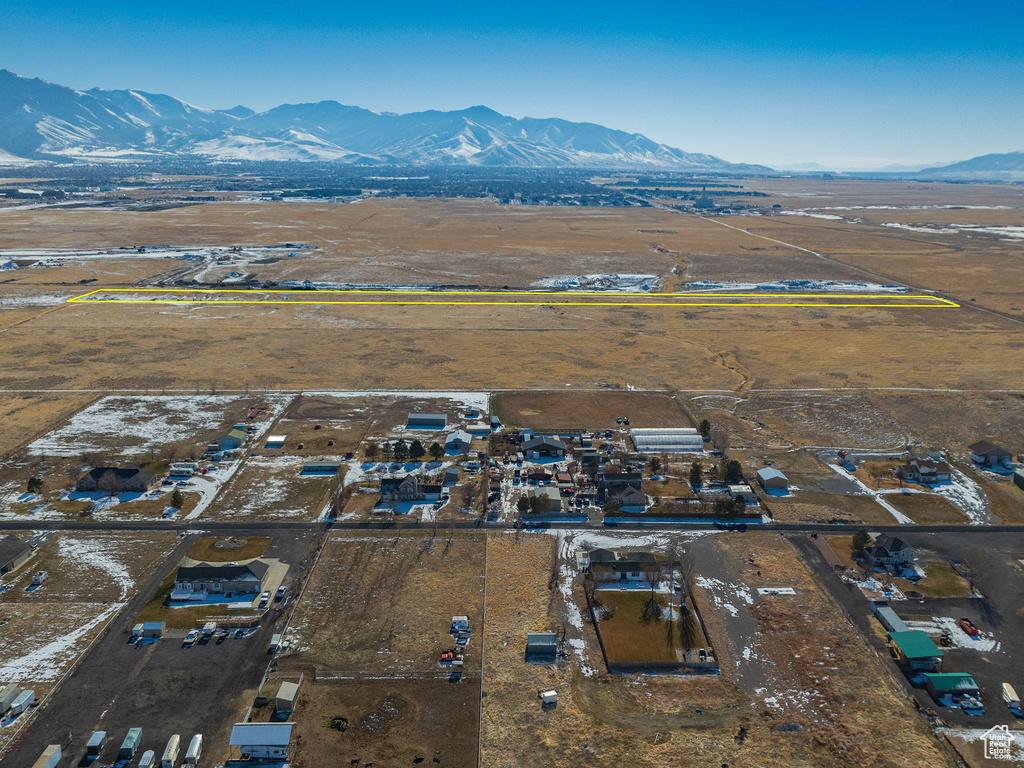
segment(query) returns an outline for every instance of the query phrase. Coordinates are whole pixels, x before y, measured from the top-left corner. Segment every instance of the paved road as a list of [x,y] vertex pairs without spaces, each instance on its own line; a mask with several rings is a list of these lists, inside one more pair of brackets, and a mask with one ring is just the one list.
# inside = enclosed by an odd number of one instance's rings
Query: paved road
[[[192,532],[199,530],[211,532],[227,532],[339,530],[432,530],[447,529],[449,525],[418,522],[332,522],[263,521],[259,522],[235,521],[210,521],[199,518],[191,521],[170,523],[156,522],[126,522],[44,521],[0,520],[0,530],[32,530],[101,531],[105,530],[146,531],[162,530],[167,531]],[[1024,533],[1024,524],[974,525],[886,525],[807,523],[730,524],[715,522],[688,524],[645,523],[641,522],[606,524],[599,522],[551,522],[529,527],[530,530],[599,530],[662,531],[703,530],[762,531],[835,534],[852,533],[864,529],[881,533],[958,533],[966,535],[993,533]],[[477,520],[457,522],[452,526],[458,530],[477,529],[507,531],[519,528],[516,522],[486,522]]]

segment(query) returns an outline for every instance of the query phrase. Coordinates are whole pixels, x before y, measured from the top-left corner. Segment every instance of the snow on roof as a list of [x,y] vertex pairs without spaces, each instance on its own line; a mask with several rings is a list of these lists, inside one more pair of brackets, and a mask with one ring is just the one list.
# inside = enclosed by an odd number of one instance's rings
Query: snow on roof
[[229,746],[245,747],[250,746],[274,746],[287,747],[290,741],[293,723],[238,723],[233,726],[230,737]]

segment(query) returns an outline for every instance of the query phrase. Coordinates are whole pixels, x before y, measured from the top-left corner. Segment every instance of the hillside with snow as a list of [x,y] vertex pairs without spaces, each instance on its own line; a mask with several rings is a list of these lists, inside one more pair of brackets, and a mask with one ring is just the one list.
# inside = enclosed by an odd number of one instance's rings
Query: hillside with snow
[[365,164],[461,164],[500,167],[586,167],[718,171],[727,173],[766,172],[768,167],[731,163],[708,154],[687,152],[654,141],[641,134],[619,131],[591,123],[577,123],[555,118],[513,118],[481,106],[451,112],[433,111],[405,114],[378,113],[333,101],[282,105],[258,114],[243,106],[225,110],[204,109],[170,96],[135,90],[93,90],[81,91],[0,70],[0,163],[145,158],[192,155],[218,160],[307,161]]

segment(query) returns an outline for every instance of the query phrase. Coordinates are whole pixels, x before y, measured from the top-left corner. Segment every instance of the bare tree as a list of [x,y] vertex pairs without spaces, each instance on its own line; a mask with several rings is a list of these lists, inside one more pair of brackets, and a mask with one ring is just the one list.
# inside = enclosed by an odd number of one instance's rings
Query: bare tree
[[719,427],[715,427],[711,433],[711,441],[714,448],[720,451],[724,454],[728,449],[730,444],[730,436],[727,431]]
[[122,484],[116,471],[111,469],[104,472],[97,482],[97,489],[108,494],[109,496],[113,496],[117,493],[122,490]]

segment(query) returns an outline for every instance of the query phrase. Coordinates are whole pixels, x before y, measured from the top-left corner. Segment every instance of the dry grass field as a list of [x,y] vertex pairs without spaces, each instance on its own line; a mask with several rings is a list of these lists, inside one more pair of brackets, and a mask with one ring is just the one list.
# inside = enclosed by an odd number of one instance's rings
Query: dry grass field
[[498,393],[491,399],[494,412],[506,426],[544,430],[576,430],[619,429],[616,418],[629,417],[631,427],[695,427],[690,418],[674,397],[666,394],[606,391],[588,392],[530,392]]
[[[301,649],[278,659],[278,676],[295,677],[303,671],[309,680],[295,713],[300,741],[293,763],[307,768],[342,759],[389,765],[412,764],[417,756],[431,760],[437,753],[443,765],[475,766],[483,601],[484,537],[461,532],[451,537],[400,533],[389,535],[330,535],[292,617],[291,626],[301,637]],[[467,647],[461,680],[450,680],[451,670],[439,665],[440,652],[454,644],[449,632],[452,615],[468,615],[475,631]]]
[[64,420],[96,399],[95,395],[63,393],[59,394],[0,394],[0,424],[4,425],[0,432],[0,456],[8,456],[24,446],[42,432],[54,427]]
[[[361,676],[385,675],[445,677],[438,663],[441,650],[453,644],[448,632],[452,615],[469,615],[472,625],[479,626],[482,606],[484,538],[460,531],[448,543],[447,532],[439,531],[436,539],[421,532],[331,534],[306,587],[291,624],[302,637],[303,650],[286,658],[287,667],[294,670],[317,670],[320,676],[352,675]],[[479,676],[479,635],[471,640],[465,662],[467,678]]]

